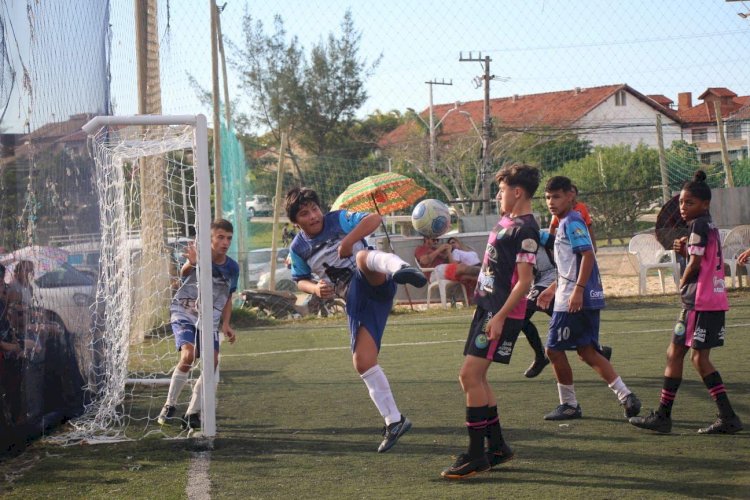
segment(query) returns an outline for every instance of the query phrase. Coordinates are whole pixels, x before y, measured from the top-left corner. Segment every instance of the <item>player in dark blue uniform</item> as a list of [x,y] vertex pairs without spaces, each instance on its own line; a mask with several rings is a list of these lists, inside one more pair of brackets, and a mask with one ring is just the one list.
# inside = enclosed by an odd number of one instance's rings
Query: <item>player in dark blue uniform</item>
[[301,228],[290,245],[292,276],[301,291],[316,295],[322,299],[328,299],[337,295],[346,300],[346,304],[354,366],[367,387],[372,400],[385,420],[383,439],[378,448],[378,452],[384,452],[391,448],[403,434],[410,430],[412,423],[398,410],[388,380],[377,361],[383,332],[392,307],[397,284],[409,284],[422,288],[427,282],[423,273],[394,254],[368,249],[363,238],[375,231],[382,221],[378,214],[336,210],[323,215],[316,192],[308,188],[293,188],[286,195],[286,211],[290,220]]

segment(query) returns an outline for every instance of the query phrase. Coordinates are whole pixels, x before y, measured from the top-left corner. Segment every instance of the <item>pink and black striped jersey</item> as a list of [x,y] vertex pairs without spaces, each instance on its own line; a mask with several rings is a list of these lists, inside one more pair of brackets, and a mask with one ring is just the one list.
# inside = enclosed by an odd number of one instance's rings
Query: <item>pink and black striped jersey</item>
[[689,256],[696,255],[702,258],[699,273],[688,281],[681,290],[682,301],[685,309],[701,311],[725,311],[729,310],[725,286],[724,265],[719,231],[713,223],[709,214],[697,218],[690,222],[687,250]]

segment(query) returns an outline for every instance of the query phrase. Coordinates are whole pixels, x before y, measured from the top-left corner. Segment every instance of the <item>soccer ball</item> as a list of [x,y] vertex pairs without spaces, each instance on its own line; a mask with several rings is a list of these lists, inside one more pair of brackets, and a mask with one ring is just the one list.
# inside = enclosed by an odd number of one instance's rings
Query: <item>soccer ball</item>
[[415,230],[422,235],[429,238],[436,238],[441,236],[451,229],[450,212],[448,206],[439,200],[433,199],[425,199],[416,205],[411,215],[412,224]]

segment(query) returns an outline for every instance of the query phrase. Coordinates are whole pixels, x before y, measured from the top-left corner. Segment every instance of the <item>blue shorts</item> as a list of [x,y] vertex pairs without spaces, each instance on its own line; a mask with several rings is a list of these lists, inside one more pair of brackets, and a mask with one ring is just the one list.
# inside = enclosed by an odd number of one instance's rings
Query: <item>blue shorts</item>
[[350,282],[346,298],[346,309],[349,322],[351,351],[355,351],[357,333],[360,327],[365,327],[374,340],[379,352],[382,337],[385,326],[393,305],[393,300],[396,293],[397,285],[390,277],[383,284],[376,286],[371,285],[366,279],[363,273],[358,269],[354,274]]
[[[171,327],[174,334],[176,347],[177,351],[180,351],[183,345],[188,343],[194,346],[196,358],[200,358],[200,342],[196,342],[197,332],[198,332],[196,326],[192,323],[185,321],[171,322]],[[218,331],[214,331],[214,352],[219,353],[219,336]]]
[[599,335],[600,313],[600,309],[585,309],[577,313],[561,312],[553,312],[550,323],[546,347],[551,349],[560,351],[565,350],[575,350],[578,348],[593,345],[598,351],[599,347]]

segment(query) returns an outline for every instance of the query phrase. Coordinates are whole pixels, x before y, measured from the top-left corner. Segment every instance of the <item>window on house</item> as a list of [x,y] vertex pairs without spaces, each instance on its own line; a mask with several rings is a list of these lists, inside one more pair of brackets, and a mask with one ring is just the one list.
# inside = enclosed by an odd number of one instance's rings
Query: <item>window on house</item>
[[621,90],[616,93],[615,98],[615,105],[618,106],[626,106],[626,92],[623,90]]
[[703,128],[699,129],[693,129],[692,132],[692,139],[694,143],[697,142],[706,142],[707,140],[707,129]]
[[742,139],[741,123],[730,123],[726,125],[726,136],[728,140],[735,139]]

